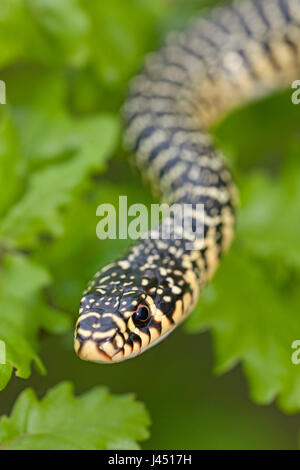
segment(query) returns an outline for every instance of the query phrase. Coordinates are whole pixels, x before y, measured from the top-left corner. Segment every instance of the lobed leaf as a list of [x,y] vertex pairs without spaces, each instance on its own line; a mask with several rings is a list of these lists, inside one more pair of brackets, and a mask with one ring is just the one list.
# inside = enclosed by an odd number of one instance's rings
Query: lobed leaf
[[50,278],[46,269],[36,264],[25,255],[17,254],[10,254],[2,257],[1,261],[0,294],[0,340],[4,341],[6,352],[6,364],[0,364],[0,390],[5,387],[15,367],[18,377],[27,378],[30,374],[30,368],[32,361],[40,372],[44,373],[45,369],[37,353],[38,347],[37,337],[39,330],[43,328],[51,332],[64,332],[70,327],[70,319],[63,313],[46,305],[40,290],[50,282]]
[[58,236],[62,233],[60,208],[70,202],[73,190],[81,183],[91,169],[96,167],[100,169],[115,144],[117,133],[117,121],[110,117],[99,116],[83,119],[71,128],[73,138],[77,144],[78,149],[72,158],[46,167],[36,172],[31,176],[27,190],[19,202],[12,207],[0,226],[0,237],[10,244],[16,244],[20,246],[32,246],[40,233],[46,233]]
[[109,449],[135,449],[139,448],[137,441],[146,439],[148,435],[149,417],[143,405],[135,400],[132,395],[116,396],[110,395],[104,387],[96,387],[78,397],[73,396],[73,388],[70,383],[64,382],[51,389],[40,402],[32,389],[27,389],[20,394],[9,417],[3,416],[0,420],[0,449],[31,449],[35,450],[42,449],[69,449],[73,450],[84,449],[96,450]]

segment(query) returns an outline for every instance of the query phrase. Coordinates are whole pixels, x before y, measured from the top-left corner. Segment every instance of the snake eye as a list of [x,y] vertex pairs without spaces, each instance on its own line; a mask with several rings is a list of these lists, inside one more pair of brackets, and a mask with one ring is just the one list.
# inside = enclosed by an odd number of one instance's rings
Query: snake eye
[[139,305],[134,315],[133,316],[133,320],[137,327],[138,326],[142,325],[149,319],[150,315],[150,310],[148,306],[144,305]]

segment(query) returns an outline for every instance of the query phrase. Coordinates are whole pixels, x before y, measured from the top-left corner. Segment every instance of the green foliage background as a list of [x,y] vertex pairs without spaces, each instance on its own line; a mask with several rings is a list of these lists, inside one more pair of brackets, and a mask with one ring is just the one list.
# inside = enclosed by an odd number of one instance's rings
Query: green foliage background
[[300,368],[291,362],[291,343],[300,337],[299,310],[300,249],[299,245],[300,169],[299,108],[291,104],[290,89],[233,113],[213,130],[217,144],[225,152],[241,192],[241,203],[236,240],[211,285],[207,287],[195,311],[186,323],[161,344],[135,360],[109,366],[84,363],[73,354],[72,331],[81,294],[94,272],[121,253],[130,241],[99,241],[96,237],[96,208],[102,201],[117,204],[119,195],[127,194],[130,202],[152,202],[138,174],[129,164],[129,156],[122,150],[120,110],[130,78],[140,67],[145,54],[159,45],[169,30],[180,29],[194,13],[215,2],[172,0],[0,0],[0,77],[7,85],[7,104],[0,106],[0,338],[6,345],[8,362],[0,367],[0,448],[89,448],[100,449],[135,448],[180,449],[297,448],[300,400]]

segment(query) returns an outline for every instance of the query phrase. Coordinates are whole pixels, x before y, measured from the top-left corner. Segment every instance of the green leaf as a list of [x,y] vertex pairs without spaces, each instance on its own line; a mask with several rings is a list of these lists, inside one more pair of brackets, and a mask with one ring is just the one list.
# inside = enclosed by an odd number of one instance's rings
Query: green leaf
[[[58,61],[58,58],[72,66],[81,66],[86,63],[89,53],[87,41],[87,36],[90,26],[89,18],[80,6],[79,0],[42,0],[28,0],[28,8],[30,16],[33,20],[35,25],[45,43],[45,50],[37,45],[33,49],[40,61],[49,65],[49,60]],[[46,51],[49,53],[44,58],[42,54]],[[29,49],[28,54],[31,54]]]
[[26,12],[23,0],[3,0],[1,3],[0,32],[0,66],[8,65],[18,58],[22,56],[24,52],[28,31],[26,22],[24,22],[24,18],[26,18]]
[[0,340],[4,341],[6,348],[6,364],[0,364],[0,389],[5,387],[11,375],[13,368],[16,368],[16,373],[19,377],[26,378],[30,375],[30,367],[32,360],[40,372],[44,373],[45,369],[37,353],[38,346],[37,337],[40,327],[55,333],[65,331],[70,327],[70,320],[66,315],[45,305],[40,290],[50,282],[49,274],[45,269],[32,262],[28,257],[20,254],[2,256],[1,262],[0,293]]
[[251,393],[255,401],[262,403],[270,403],[278,394],[281,407],[288,411],[294,411],[300,408],[300,391],[299,370],[292,362],[291,357],[293,352],[292,345],[293,341],[300,338],[300,326],[299,322],[300,296],[299,292],[295,286],[287,288],[274,280],[274,273],[258,260],[250,257],[245,250],[236,245],[231,252],[223,261],[222,266],[211,286],[204,291],[198,308],[191,317],[187,325],[190,331],[199,331],[208,327],[212,328],[215,339],[216,361],[216,371],[220,373],[228,370],[239,361],[243,361],[244,368],[250,383]]
[[41,401],[38,400],[32,389],[27,389],[21,393],[15,404],[10,417],[3,416],[0,421],[0,449],[72,449],[76,450],[81,449],[101,450],[106,449],[135,449],[139,448],[137,441],[146,439],[148,435],[149,417],[143,405],[135,400],[132,395],[118,396],[111,396],[105,388],[97,387],[78,397],[74,397],[72,384],[68,383],[61,383],[49,391]]
[[123,2],[116,0],[93,2],[84,0],[84,5],[89,13],[91,19],[92,25],[90,40],[91,53],[93,65],[101,81],[108,85],[115,85],[128,78],[138,66],[144,55],[149,49],[148,42],[154,32],[155,23],[162,14],[165,8],[162,2],[155,0],[146,0],[142,2],[138,0],[134,0]]
[[0,216],[2,216],[4,212],[13,200],[18,190],[18,182],[22,172],[22,170],[19,159],[19,149],[16,131],[9,113],[7,107],[3,106],[0,106],[0,169],[1,167],[0,176],[0,187],[6,189],[1,191],[0,198]]
[[84,65],[88,61],[89,52],[87,37],[90,27],[89,18],[81,8],[78,0],[66,0],[62,2],[58,0],[2,0],[1,5],[0,30],[0,66],[7,66],[18,60],[34,63],[40,63],[47,66],[51,64],[66,64],[75,66]]
[[28,188],[23,197],[9,212],[0,227],[0,237],[4,239],[4,243],[11,244],[12,242],[23,247],[32,245],[35,241],[38,234],[45,232],[56,236],[61,235],[62,231],[60,208],[70,202],[73,191],[84,179],[93,168],[103,168],[104,161],[108,157],[116,142],[118,128],[116,119],[109,117],[97,116],[79,120],[78,125],[73,125],[71,137],[78,148],[74,156],[67,160],[54,164],[35,172],[30,178]]
[[13,367],[9,364],[0,364],[0,390],[3,390],[7,385],[11,377],[13,371]]
[[244,204],[239,219],[239,233],[243,238],[249,250],[263,258],[274,257],[280,259],[287,265],[291,267],[300,268],[300,255],[299,244],[300,222],[299,214],[300,200],[300,179],[299,164],[294,164],[290,163],[289,167],[283,172],[276,182],[261,172],[257,172],[249,177],[243,184],[243,194]]
[[[74,139],[73,122],[64,105],[67,93],[67,88],[63,78],[63,74],[56,71],[46,72],[41,67],[23,66],[17,71],[7,73],[4,78],[9,85],[9,97],[12,103],[12,114],[23,158],[29,166],[34,168],[39,164],[47,162],[51,159],[58,158],[67,153],[74,151],[79,142]],[[74,127],[78,125],[75,120]]]

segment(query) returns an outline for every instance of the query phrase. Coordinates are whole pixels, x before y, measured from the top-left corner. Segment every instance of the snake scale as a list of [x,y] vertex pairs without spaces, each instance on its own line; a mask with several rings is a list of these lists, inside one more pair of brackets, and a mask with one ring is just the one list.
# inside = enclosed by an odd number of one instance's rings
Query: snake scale
[[[148,56],[143,70],[131,83],[129,96],[124,106],[126,144],[134,154],[137,165],[164,202],[171,204],[204,204],[204,223],[201,247],[195,243],[187,247],[188,233],[182,239],[149,237],[135,242],[127,254],[99,271],[89,285],[82,298],[75,333],[75,351],[82,359],[104,363],[118,362],[136,356],[166,336],[190,313],[202,289],[215,272],[222,256],[230,246],[234,234],[236,197],[235,187],[222,155],[214,146],[209,129],[217,120],[235,107],[290,85],[300,71],[300,0],[240,0],[224,6],[216,7],[200,18],[193,19],[185,31],[171,34],[160,51]],[[164,229],[165,218],[155,232]],[[189,217],[197,217],[194,210]]]

